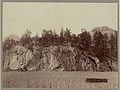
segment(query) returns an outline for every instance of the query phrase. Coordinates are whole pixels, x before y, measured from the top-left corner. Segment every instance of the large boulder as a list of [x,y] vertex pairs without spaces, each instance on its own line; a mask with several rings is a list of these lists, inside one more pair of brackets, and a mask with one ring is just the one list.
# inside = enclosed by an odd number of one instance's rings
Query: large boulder
[[33,54],[32,56],[32,51],[31,51],[24,47],[20,45],[16,45],[9,50],[4,53],[4,64],[3,65],[4,69],[8,68],[13,70],[17,70],[21,68],[26,65],[27,65],[27,64],[31,59],[32,61]]
[[8,69],[9,68],[10,56],[10,51],[8,50],[5,51],[7,52],[3,52],[3,61],[2,65],[3,69]]
[[47,47],[42,50],[42,56],[41,61],[43,66],[43,70],[53,70],[57,67],[58,67],[60,63],[59,63],[57,54],[60,52],[57,52],[58,48],[57,46],[49,46],[51,47]]

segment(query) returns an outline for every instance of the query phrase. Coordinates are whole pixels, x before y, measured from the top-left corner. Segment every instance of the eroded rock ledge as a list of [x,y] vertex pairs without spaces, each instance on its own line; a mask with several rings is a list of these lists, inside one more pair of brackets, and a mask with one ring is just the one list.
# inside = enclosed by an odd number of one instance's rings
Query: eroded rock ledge
[[42,49],[34,48],[33,51],[29,50],[23,46],[19,45],[16,45],[13,47],[8,51],[4,52],[3,57],[3,69],[6,70],[8,69],[13,70],[30,71],[35,71],[39,70],[41,71],[46,70],[51,71],[49,70],[64,71],[110,71],[110,66],[112,70],[113,71],[117,71],[117,62],[113,61],[109,59],[107,63],[105,62],[100,62],[100,60],[98,58],[88,54],[85,52],[79,50],[70,46],[52,46],[46,47]]

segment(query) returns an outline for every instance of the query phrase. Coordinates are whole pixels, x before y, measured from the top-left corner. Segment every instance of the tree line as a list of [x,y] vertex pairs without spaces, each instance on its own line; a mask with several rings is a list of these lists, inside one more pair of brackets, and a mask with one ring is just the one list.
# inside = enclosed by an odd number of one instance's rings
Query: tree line
[[13,46],[17,44],[19,44],[33,51],[33,48],[34,46],[38,48],[38,49],[51,46],[58,46],[63,45],[68,46],[66,45],[74,47],[91,55],[97,57],[100,61],[104,61],[108,59],[107,58],[118,61],[117,60],[117,33],[113,34],[112,32],[110,36],[106,33],[103,34],[100,30],[94,29],[95,32],[92,36],[87,30],[83,29],[82,28],[82,32],[79,34],[72,34],[70,29],[69,28],[63,29],[65,28],[61,28],[60,34],[56,33],[54,29],[54,31],[50,30],[43,29],[41,38],[37,33],[34,37],[31,37],[32,32],[30,30],[26,30],[26,32],[21,36],[20,41],[16,41],[12,39],[10,40],[9,38],[4,41],[3,44],[3,52],[10,49]]

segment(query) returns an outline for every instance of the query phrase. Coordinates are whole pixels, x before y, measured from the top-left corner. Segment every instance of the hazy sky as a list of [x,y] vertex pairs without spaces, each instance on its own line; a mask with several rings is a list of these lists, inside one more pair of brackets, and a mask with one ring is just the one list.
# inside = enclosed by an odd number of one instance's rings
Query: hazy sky
[[88,30],[90,30],[98,26],[108,26],[112,28],[117,30],[117,4],[113,3],[98,3],[100,4],[94,3],[37,3],[30,2],[28,3],[8,2],[4,2],[3,7],[3,36],[7,36],[9,34],[16,34],[20,36],[24,33],[26,29],[30,29],[34,36],[37,32],[40,36],[43,29],[54,29],[59,33],[61,27],[67,27],[71,29],[71,32],[76,33],[76,34],[81,32],[81,28],[85,28]]

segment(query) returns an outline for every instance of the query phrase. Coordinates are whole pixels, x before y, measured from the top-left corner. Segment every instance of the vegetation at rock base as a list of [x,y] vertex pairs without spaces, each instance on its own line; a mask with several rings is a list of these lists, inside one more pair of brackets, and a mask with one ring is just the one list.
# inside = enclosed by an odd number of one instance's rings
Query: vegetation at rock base
[[[78,71],[118,71],[118,67],[117,50],[117,31],[111,30],[110,31],[108,27],[98,27],[89,32],[83,28],[81,33],[79,34],[73,34],[69,28],[61,28],[61,30],[60,34],[56,33],[55,30],[49,30],[43,29],[42,34],[40,37],[37,33],[35,37],[31,37],[32,32],[30,30],[26,30],[26,31],[22,36],[19,41],[12,39],[7,38],[3,43],[3,69],[14,69],[27,71],[32,70],[36,71],[39,70],[51,70]],[[106,33],[104,29],[108,29]],[[109,30],[109,35],[108,33]]]

